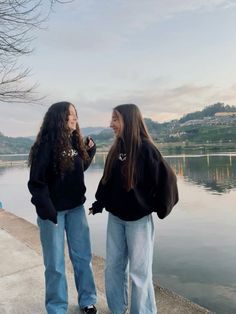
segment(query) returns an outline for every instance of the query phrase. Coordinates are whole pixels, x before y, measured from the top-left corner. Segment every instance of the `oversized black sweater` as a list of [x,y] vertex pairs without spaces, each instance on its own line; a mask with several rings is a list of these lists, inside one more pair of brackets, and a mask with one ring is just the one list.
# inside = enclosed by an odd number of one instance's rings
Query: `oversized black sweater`
[[124,187],[121,168],[125,160],[122,161],[118,156],[109,179],[104,185],[101,179],[95,196],[96,200],[92,205],[92,210],[93,214],[101,212],[105,208],[109,212],[123,220],[128,221],[132,221],[137,220],[153,212],[156,212],[159,218],[163,219],[169,214],[173,207],[178,201],[178,192],[176,176],[171,168],[156,147],[146,140],[143,140],[137,157],[137,185],[128,192]]
[[84,172],[89,166],[96,151],[96,146],[94,145],[88,152],[90,159],[86,162],[82,160],[79,153],[73,149],[74,167],[72,170],[67,170],[63,176],[63,177],[55,171],[52,163],[53,159],[53,150],[51,145],[46,143],[46,144],[40,146],[36,157],[33,159],[30,171],[30,178],[28,182],[28,186],[29,190],[32,195],[31,202],[35,205],[38,216],[43,219],[48,219],[57,224],[57,212],[72,209],[84,203],[86,199],[85,196],[86,188],[84,182]]

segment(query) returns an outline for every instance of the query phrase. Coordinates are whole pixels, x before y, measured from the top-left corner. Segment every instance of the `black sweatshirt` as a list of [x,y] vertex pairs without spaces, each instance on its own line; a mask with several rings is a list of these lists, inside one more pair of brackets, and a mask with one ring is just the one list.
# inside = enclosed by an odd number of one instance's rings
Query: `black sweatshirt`
[[157,212],[158,217],[162,219],[168,215],[173,207],[178,201],[178,193],[176,176],[171,168],[154,145],[146,140],[143,140],[137,157],[137,169],[138,177],[136,186],[127,192],[123,186],[123,180],[121,168],[125,160],[122,161],[118,156],[109,179],[106,184],[103,184],[101,179],[95,196],[97,201],[94,202],[92,206],[93,214],[100,212],[105,208],[109,212],[123,220],[128,221],[132,221],[137,220],[153,212]]
[[86,188],[84,182],[84,172],[89,166],[96,151],[96,147],[95,145],[87,151],[89,155],[90,159],[86,162],[82,160],[79,153],[73,148],[74,168],[71,170],[67,170],[63,176],[55,172],[54,168],[52,164],[53,158],[52,159],[53,150],[52,145],[47,143],[40,146],[36,158],[33,159],[30,171],[30,178],[28,184],[29,191],[32,195],[31,202],[35,205],[38,216],[43,219],[48,219],[57,224],[57,212],[60,211],[72,209],[84,203],[86,199],[85,196]]

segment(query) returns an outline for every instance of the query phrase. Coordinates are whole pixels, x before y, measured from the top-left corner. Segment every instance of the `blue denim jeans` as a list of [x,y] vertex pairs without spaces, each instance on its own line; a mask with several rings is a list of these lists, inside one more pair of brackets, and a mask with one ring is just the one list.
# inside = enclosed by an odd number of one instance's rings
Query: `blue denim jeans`
[[124,314],[128,307],[128,280],[129,274],[132,281],[131,301],[130,314],[157,314],[154,290],[152,279],[152,266],[153,256],[154,234],[154,226],[151,214],[135,221],[124,221],[109,213],[108,219],[107,232],[106,262],[105,273],[105,284],[108,306],[113,314]]
[[91,263],[92,255],[91,250],[89,230],[84,208],[85,207],[81,206],[73,209],[60,212],[58,212],[58,224],[56,225],[50,221],[38,218],[38,224],[40,231],[40,237],[42,246],[45,269],[45,284],[46,288],[45,305],[48,314],[64,314],[67,312],[68,304],[67,281],[66,282],[64,253],[65,233],[67,239],[69,254],[73,266],[75,282],[78,293],[78,304],[82,308],[88,305],[96,303],[96,292]]

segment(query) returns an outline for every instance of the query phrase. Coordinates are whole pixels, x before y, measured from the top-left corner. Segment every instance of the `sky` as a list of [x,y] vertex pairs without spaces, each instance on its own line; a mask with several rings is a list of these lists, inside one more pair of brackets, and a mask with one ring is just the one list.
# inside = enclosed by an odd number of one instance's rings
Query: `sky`
[[33,44],[34,52],[26,58],[21,58],[20,62],[31,69],[31,74],[28,80],[28,84],[38,83],[37,93],[45,98],[41,104],[8,104],[0,103],[0,131],[6,136],[29,136],[37,134],[44,115],[50,105],[55,102],[65,100],[71,102],[77,107],[80,127],[97,126],[109,126],[112,108],[123,103],[136,103],[144,116],[158,122],[162,122],[177,119],[190,112],[201,110],[208,105],[220,102],[231,105],[236,105],[236,0],[105,0],[75,0],[63,5],[56,4],[43,29],[37,31]]

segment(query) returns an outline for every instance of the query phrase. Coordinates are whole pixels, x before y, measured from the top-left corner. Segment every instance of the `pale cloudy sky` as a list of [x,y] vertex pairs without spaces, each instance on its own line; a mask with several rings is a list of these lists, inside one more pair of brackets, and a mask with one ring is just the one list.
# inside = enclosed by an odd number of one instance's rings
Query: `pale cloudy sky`
[[118,104],[131,102],[138,104],[144,116],[160,122],[171,120],[219,101],[231,105],[236,105],[236,0],[103,0],[77,0],[66,5],[56,6],[47,23],[47,29],[38,31],[34,42],[35,50],[31,56],[20,61],[33,70],[29,82],[37,82],[39,86],[38,91],[40,95],[47,95],[43,105],[0,104],[0,131],[9,136],[24,136],[36,134],[48,106],[54,102],[65,100],[73,102],[78,109],[80,127],[93,126],[108,126],[112,108]]

